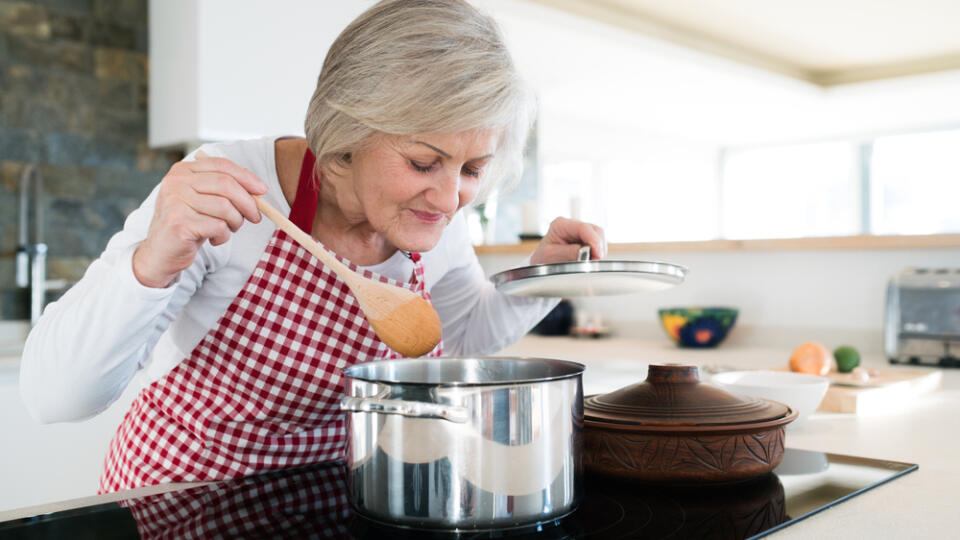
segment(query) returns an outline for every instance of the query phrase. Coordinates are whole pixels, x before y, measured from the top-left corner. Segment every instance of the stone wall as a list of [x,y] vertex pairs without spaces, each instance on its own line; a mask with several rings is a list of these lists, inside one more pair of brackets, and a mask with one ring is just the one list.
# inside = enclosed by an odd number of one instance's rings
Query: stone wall
[[41,198],[44,234],[49,248],[48,276],[52,279],[79,280],[88,264],[102,251],[111,235],[121,228],[126,215],[138,206],[180,154],[150,151],[147,147],[147,0],[0,0],[0,225],[0,319],[29,319],[28,291],[15,288],[14,256],[18,241],[19,187],[25,165],[36,162],[41,175],[45,195]]

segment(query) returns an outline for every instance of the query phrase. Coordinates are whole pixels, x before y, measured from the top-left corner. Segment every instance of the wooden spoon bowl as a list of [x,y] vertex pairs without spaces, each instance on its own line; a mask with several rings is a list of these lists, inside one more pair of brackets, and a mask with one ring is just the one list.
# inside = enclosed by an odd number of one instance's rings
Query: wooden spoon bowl
[[410,290],[363,277],[350,269],[274,208],[261,197],[255,197],[258,209],[301,245],[337,274],[348,286],[358,301],[368,321],[378,336],[388,347],[407,357],[418,357],[429,352],[440,342],[442,327],[439,317],[431,304],[424,298]]

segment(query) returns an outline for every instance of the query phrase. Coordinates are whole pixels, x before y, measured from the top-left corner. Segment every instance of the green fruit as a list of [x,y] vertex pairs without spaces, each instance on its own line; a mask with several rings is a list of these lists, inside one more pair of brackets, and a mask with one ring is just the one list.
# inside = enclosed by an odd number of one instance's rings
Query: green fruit
[[836,348],[833,354],[837,364],[838,371],[842,373],[849,373],[855,368],[860,365],[860,353],[854,347],[845,345]]

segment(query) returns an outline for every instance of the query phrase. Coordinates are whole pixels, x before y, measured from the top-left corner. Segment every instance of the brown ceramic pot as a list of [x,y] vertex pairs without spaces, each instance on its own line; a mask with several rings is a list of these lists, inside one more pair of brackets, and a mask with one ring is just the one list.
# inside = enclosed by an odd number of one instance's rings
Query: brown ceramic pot
[[785,425],[797,418],[797,412],[786,405],[774,401],[736,396],[712,385],[700,383],[698,367],[675,365],[650,365],[646,380],[608,394],[589,396],[584,401],[584,464],[590,472],[647,482],[677,484],[738,482],[754,478],[771,471],[783,460]]

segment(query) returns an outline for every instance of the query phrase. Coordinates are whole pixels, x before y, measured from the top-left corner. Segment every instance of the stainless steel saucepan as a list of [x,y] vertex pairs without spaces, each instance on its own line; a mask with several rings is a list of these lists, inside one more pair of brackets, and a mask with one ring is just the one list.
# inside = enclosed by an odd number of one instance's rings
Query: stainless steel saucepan
[[346,369],[346,396],[340,405],[347,413],[348,450],[348,486],[351,502],[358,513],[372,519],[400,526],[454,530],[502,529],[554,519],[574,510],[581,496],[582,364],[564,361],[528,358],[490,357],[459,357],[391,360],[358,364]]

